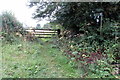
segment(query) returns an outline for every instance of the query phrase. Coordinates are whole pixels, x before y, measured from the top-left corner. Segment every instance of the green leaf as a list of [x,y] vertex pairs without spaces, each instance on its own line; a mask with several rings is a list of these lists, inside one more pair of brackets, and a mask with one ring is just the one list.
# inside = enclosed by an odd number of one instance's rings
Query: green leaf
[[79,52],[76,51],[74,52],[71,53],[75,55]]

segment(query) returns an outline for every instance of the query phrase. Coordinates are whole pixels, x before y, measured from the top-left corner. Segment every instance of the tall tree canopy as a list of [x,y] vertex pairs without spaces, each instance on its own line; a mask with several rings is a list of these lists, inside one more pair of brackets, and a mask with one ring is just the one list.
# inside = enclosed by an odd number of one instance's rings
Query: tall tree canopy
[[[87,25],[89,23],[91,25],[97,26],[96,15],[95,17],[96,12],[101,12],[103,13],[103,17],[104,17],[103,21],[107,19],[108,19],[115,21],[119,21],[120,19],[120,2],[110,2],[112,3],[108,2],[94,3],[89,2],[85,3],[75,2],[41,2],[39,3],[31,3],[30,6],[34,6],[36,5],[37,7],[36,12],[34,14],[34,18],[40,19],[45,18],[50,18],[51,22],[55,22],[60,24],[66,29],[71,29],[76,31],[77,32],[78,32],[80,27],[84,25]],[[99,21],[100,23],[100,20]]]

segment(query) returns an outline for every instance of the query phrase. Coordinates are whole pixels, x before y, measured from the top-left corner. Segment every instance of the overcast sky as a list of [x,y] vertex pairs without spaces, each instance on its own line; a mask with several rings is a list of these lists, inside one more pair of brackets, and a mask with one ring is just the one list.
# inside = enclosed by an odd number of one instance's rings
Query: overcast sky
[[[33,19],[32,18],[32,14],[35,10],[35,6],[34,8],[29,8],[27,5],[26,7],[27,3],[28,0],[0,0],[0,13],[2,13],[4,11],[10,11],[14,13],[16,18],[21,22],[27,25],[32,27],[36,26],[37,22],[36,24],[37,21]],[[41,25],[42,26],[46,23],[48,22],[44,20],[39,22]]]

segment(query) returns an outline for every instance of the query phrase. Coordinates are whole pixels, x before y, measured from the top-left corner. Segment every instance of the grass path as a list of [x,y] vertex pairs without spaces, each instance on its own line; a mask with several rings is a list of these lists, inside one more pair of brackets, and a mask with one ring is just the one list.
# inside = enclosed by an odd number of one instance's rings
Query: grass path
[[4,44],[2,47],[3,58],[2,60],[3,64],[2,67],[3,73],[3,77],[5,77],[10,78],[8,77],[16,78],[20,77],[25,78],[63,78],[74,77],[78,77],[78,75],[75,70],[76,69],[73,69],[71,64],[68,64],[68,61],[65,56],[63,56],[61,51],[59,49],[55,48],[53,48],[53,44],[48,42],[47,43],[43,43],[43,45],[42,45],[37,42],[33,43],[27,42],[20,42],[16,44]]

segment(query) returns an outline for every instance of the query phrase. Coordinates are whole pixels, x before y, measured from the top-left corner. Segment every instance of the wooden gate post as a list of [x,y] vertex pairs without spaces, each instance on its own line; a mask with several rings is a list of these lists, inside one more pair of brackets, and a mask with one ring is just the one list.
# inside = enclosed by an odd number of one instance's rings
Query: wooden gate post
[[60,38],[60,31],[61,33],[60,29],[57,29],[57,33],[59,38]]

